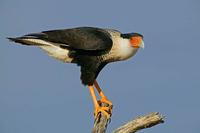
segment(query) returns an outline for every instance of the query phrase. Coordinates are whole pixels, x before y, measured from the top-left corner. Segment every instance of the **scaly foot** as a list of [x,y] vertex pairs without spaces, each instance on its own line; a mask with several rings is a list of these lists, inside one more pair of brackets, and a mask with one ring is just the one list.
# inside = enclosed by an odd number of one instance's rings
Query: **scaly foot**
[[100,106],[96,107],[94,111],[94,115],[95,119],[98,117],[99,113],[103,113],[106,117],[108,121],[111,117],[112,113],[112,108],[110,107],[103,107]]
[[98,100],[98,103],[101,107],[102,103],[105,103],[107,107],[111,107],[112,110],[113,105],[111,101],[107,100],[107,98],[103,98],[100,100]]
[[112,114],[112,108],[113,106],[111,101],[107,100],[108,99],[104,97],[100,100],[98,100],[98,102],[99,106],[97,106],[94,113],[96,119],[98,115],[101,111],[105,116],[106,114],[107,119],[111,119],[110,118]]

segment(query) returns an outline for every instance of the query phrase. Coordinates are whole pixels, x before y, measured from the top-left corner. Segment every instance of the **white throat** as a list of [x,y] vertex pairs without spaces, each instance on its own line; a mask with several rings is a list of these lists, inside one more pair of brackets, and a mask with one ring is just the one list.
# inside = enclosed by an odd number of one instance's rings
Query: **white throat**
[[129,39],[121,38],[120,37],[119,46],[119,50],[118,48],[119,52],[118,50],[120,56],[120,60],[125,60],[131,57],[137,52],[138,48],[135,48],[131,46],[130,41]]

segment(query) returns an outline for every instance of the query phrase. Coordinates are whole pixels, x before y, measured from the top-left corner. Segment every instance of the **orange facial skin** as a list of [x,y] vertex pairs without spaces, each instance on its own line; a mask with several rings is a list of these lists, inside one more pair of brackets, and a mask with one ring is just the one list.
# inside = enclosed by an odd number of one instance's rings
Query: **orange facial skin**
[[131,37],[130,41],[132,46],[136,48],[139,48],[142,41],[142,37],[138,36],[133,36],[135,37]]

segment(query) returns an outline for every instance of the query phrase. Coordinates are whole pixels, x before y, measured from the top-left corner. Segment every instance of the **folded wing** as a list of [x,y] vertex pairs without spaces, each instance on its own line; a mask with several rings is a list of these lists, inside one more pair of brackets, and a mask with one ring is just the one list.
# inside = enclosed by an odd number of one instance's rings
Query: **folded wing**
[[108,51],[111,49],[112,45],[112,41],[109,33],[104,30],[98,28],[86,27],[81,27],[77,28],[67,29],[58,30],[44,31],[40,33],[35,33],[26,35],[20,38],[24,39],[22,38],[29,39],[27,38],[39,39],[44,41],[51,42],[55,44],[57,44],[64,48],[64,47],[69,48],[74,50],[87,51]]

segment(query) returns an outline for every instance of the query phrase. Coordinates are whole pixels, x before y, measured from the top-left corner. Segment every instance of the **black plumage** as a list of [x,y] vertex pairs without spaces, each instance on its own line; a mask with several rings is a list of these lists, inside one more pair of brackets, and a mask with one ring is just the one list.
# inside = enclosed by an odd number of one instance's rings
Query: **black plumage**
[[[104,61],[101,55],[109,52],[112,47],[113,43],[110,34],[106,31],[99,28],[87,27],[81,27],[77,28],[57,30],[44,31],[40,33],[36,33],[28,34],[24,36],[17,38],[7,38],[15,42],[20,43],[27,45],[31,44],[29,43],[28,43],[26,39],[38,39],[53,43],[58,46],[65,49],[69,49],[70,51],[68,54],[69,57],[73,58],[72,63],[76,63],[77,65],[81,67],[81,79],[83,84],[86,85],[92,85],[101,70],[107,63],[108,62]],[[39,45],[41,44],[37,44],[35,45]]]
[[122,39],[123,38],[127,38],[128,39],[135,36],[139,36],[143,38],[143,35],[142,35],[138,33],[128,33],[124,34],[121,34]]
[[80,27],[76,28],[68,29],[56,30],[44,31],[40,33],[32,34],[25,35],[25,37],[31,37],[40,39],[60,44],[62,47],[66,47],[72,49],[72,50],[85,51],[101,51],[110,50],[112,46],[112,41],[111,37],[109,33],[99,28],[87,27]]
[[[104,54],[110,50],[112,46],[112,41],[110,36],[107,32],[103,30],[98,28],[88,27],[81,27],[77,28],[61,30],[44,31],[41,33],[45,36],[42,39],[48,41],[57,43],[65,45],[60,45],[60,47],[71,49],[73,54],[68,56],[70,56],[73,58],[72,63],[76,63],[77,65],[81,67],[81,75],[80,77],[84,85],[91,85],[95,82],[94,81],[103,67],[107,64],[101,57],[100,55]],[[40,38],[41,39],[41,36],[37,36]]]
[[79,56],[74,57],[73,61],[76,63],[77,63],[77,65],[81,67],[81,74],[80,78],[81,78],[83,84],[86,85],[91,85],[95,82],[94,81],[97,77],[99,73],[108,62],[104,61],[101,56],[95,56],[81,55],[81,57],[78,53],[77,55]]

